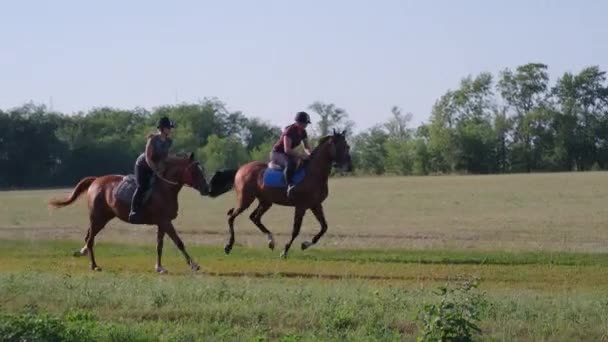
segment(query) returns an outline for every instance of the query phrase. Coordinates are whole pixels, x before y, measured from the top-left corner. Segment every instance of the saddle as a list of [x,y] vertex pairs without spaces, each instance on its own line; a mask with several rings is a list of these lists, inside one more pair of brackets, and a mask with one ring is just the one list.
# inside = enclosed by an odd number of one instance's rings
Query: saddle
[[280,171],[283,171],[284,169],[285,168],[278,164],[277,164],[272,161],[269,161],[267,165],[269,169]]
[[[286,188],[287,186],[283,172],[285,168],[270,161],[267,168],[264,172],[264,176],[263,179],[265,187],[275,187]],[[294,185],[300,183],[304,178],[306,174],[304,164],[301,163],[294,173],[293,178]]]
[[[137,187],[137,183],[136,178],[132,173],[123,177],[123,180],[119,184],[114,190],[114,196],[117,200],[131,206],[133,195]],[[149,199],[154,189],[157,177],[154,174],[150,179],[149,189],[144,195],[142,203],[142,208]]]

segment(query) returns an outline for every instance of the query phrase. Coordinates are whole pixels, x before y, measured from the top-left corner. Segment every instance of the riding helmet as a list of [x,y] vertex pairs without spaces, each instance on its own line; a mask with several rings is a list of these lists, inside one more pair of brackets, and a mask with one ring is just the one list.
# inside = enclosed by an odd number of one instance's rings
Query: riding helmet
[[171,129],[175,127],[174,122],[169,119],[168,117],[164,116],[159,119],[157,126],[158,129],[168,128],[172,128]]
[[311,122],[309,114],[305,112],[298,112],[296,115],[295,120],[296,122],[301,123],[310,124]]

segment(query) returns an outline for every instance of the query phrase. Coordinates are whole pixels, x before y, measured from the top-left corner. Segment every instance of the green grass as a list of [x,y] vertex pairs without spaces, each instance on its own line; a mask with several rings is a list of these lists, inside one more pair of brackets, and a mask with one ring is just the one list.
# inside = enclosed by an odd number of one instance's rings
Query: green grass
[[[413,251],[401,250],[379,251],[369,250],[360,252],[355,250],[314,250],[303,252],[295,250],[287,261],[277,258],[277,254],[265,249],[239,249],[229,256],[224,255],[221,248],[195,246],[188,249],[190,253],[203,268],[203,274],[228,277],[238,277],[245,276],[262,278],[275,277],[289,277],[331,279],[359,279],[416,283],[450,280],[463,275],[481,277],[487,286],[500,286],[504,283],[510,283],[514,287],[540,286],[544,288],[593,287],[608,284],[608,276],[600,271],[608,267],[608,254],[562,253],[536,252],[530,253],[459,251]],[[0,271],[19,271],[24,269],[43,272],[49,269],[70,274],[88,272],[88,258],[75,258],[70,255],[81,246],[76,242],[50,241],[6,241],[0,241],[1,256]],[[107,272],[128,272],[139,273],[151,271],[155,260],[155,248],[149,247],[105,243],[96,247],[96,260]],[[164,256],[164,265],[179,275],[190,274],[178,250],[171,246],[166,246]]]
[[[442,249],[459,249],[525,251],[541,250],[583,252],[606,252],[608,212],[608,173],[603,172],[484,176],[350,178],[332,179],[325,212],[330,226],[327,234],[321,241],[321,247],[356,249],[373,248]],[[0,192],[0,238],[30,239],[34,238],[83,240],[86,231],[88,218],[84,201],[63,209],[49,211],[46,205],[47,199],[68,193],[68,189],[18,192]],[[232,192],[217,199],[203,198],[190,189],[183,189],[180,198],[180,214],[175,223],[187,244],[206,244],[218,246],[224,243],[227,237],[226,211],[235,205]],[[101,241],[116,241],[145,244],[155,243],[154,228],[135,227],[113,220],[101,234]],[[263,220],[275,234],[278,243],[284,243],[290,234],[293,212],[290,208],[272,207]],[[250,247],[265,246],[265,238],[247,218],[248,212],[236,220],[236,242]],[[318,224],[309,213],[305,218],[301,236],[309,237],[319,230]]]
[[[33,323],[83,340],[106,341],[283,340],[350,340],[361,341],[414,340],[422,326],[416,317],[423,306],[438,299],[432,294],[438,286],[465,278],[477,278],[486,301],[482,308],[482,340],[509,341],[608,341],[608,209],[608,173],[598,173],[491,176],[332,179],[326,212],[330,225],[329,233],[312,250],[300,251],[299,242],[317,232],[318,224],[308,214],[301,238],[295,243],[288,260],[278,259],[279,251],[267,250],[264,236],[249,222],[245,213],[237,222],[237,244],[230,257],[222,254],[226,236],[225,210],[233,206],[233,194],[212,201],[185,189],[180,199],[180,218],[175,222],[189,251],[203,269],[193,274],[171,242],[166,240],[163,261],[170,273],[163,276],[155,274],[155,229],[112,222],[96,240],[96,258],[103,272],[91,272],[86,258],[74,258],[71,254],[82,246],[87,223],[84,201],[62,210],[48,211],[45,201],[68,190],[0,192],[0,328],[30,330]],[[264,222],[275,234],[279,249],[289,237],[292,211],[285,208],[272,208]]]
[[424,304],[433,300],[432,293],[437,286],[463,278],[479,277],[481,291],[485,292],[488,303],[482,310],[484,340],[601,340],[608,332],[608,262],[605,254],[536,252],[526,254],[470,251],[417,251],[395,250],[388,251],[320,250],[293,253],[289,260],[280,260],[268,250],[242,248],[229,256],[222,255],[221,248],[199,246],[191,248],[191,253],[203,268],[203,272],[191,273],[174,247],[166,247],[165,266],[171,270],[168,276],[160,276],[153,273],[154,247],[104,243],[97,247],[97,258],[105,271],[95,272],[88,270],[88,259],[70,256],[81,243],[65,241],[1,241],[0,246],[0,309],[6,313],[16,314],[32,306],[57,317],[63,317],[74,310],[92,313],[101,340],[110,339],[104,332],[129,328],[144,340],[171,340],[178,334],[218,340],[254,340],[259,337],[277,341],[288,336],[298,336],[305,340],[361,340],[414,339],[420,328],[416,316]]

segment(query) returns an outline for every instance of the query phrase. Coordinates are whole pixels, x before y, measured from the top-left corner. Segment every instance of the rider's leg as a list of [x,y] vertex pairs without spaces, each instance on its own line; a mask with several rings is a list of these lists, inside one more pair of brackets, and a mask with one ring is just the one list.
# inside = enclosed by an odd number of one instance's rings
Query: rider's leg
[[283,172],[286,184],[288,185],[287,189],[287,193],[289,196],[290,191],[293,187],[293,176],[295,172],[296,167],[296,163],[295,158],[291,157],[284,153],[276,152],[272,151],[270,157],[273,164],[279,165],[283,168]]
[[288,156],[287,157],[287,161],[286,166],[284,172],[285,179],[288,186],[287,191],[287,195],[290,196],[295,186],[293,183],[293,178],[295,171],[297,164],[296,166],[296,161],[294,157]]
[[137,188],[133,195],[131,206],[131,211],[129,215],[129,221],[134,224],[137,220],[140,213],[142,203],[145,195],[149,188],[150,183],[150,179],[152,175],[152,171],[147,164],[141,163],[135,165],[135,173],[137,184]]

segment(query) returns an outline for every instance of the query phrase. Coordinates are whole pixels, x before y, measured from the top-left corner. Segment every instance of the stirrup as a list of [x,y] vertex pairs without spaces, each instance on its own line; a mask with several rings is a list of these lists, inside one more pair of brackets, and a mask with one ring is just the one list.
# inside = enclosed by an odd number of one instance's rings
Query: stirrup
[[139,212],[131,211],[128,216],[128,222],[131,223],[136,223],[140,221],[141,221],[140,213]]
[[292,197],[295,189],[295,185],[291,184],[293,185],[288,185],[286,192],[286,193],[288,197]]

